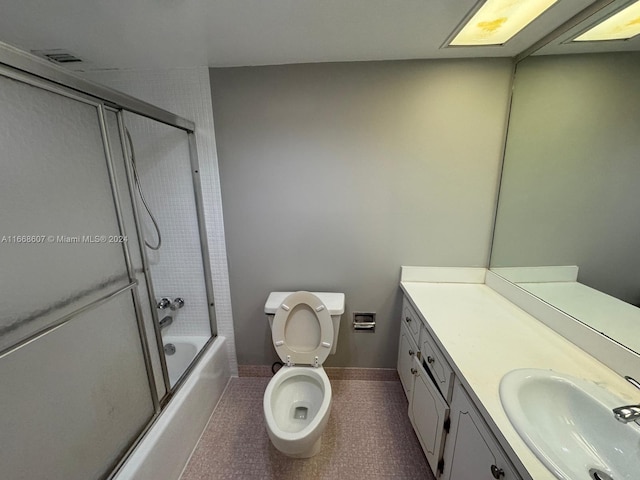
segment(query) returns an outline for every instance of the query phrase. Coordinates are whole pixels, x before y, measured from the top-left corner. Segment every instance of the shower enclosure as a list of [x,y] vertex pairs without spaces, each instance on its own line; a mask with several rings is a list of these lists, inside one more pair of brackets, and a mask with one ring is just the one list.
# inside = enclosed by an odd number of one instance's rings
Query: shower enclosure
[[125,128],[125,140],[134,186],[133,195],[138,206],[140,236],[144,241],[148,267],[154,292],[155,307],[158,318],[170,385],[174,386],[197,354],[212,335],[212,324],[210,319],[214,317],[212,294],[207,288],[205,271],[209,271],[208,256],[202,255],[202,246],[206,246],[206,234],[199,228],[197,199],[201,198],[200,185],[192,176],[200,174],[197,164],[191,162],[189,136],[185,131],[130,112],[125,112],[122,117]]
[[215,335],[215,316],[193,123],[141,101],[91,83],[8,46],[0,44],[0,288],[0,406],[0,461],[3,479],[78,479],[109,478],[160,412],[199,352]]

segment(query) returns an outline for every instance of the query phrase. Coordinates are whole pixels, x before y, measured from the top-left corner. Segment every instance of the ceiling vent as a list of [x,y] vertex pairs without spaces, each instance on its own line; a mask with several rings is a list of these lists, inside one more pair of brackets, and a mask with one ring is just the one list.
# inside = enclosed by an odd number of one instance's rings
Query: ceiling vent
[[97,69],[97,66],[91,62],[81,58],[67,50],[61,49],[49,49],[45,50],[31,50],[31,53],[67,69],[78,72],[84,72]]
[[80,58],[68,51],[60,49],[54,49],[50,50],[32,50],[32,53],[46,59],[58,64],[65,65],[84,62]]

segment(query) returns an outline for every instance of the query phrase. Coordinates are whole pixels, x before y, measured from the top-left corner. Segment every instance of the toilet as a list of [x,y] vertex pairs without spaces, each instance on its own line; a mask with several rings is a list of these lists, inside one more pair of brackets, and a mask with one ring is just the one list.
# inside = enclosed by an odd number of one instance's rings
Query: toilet
[[299,292],[272,292],[267,299],[265,310],[271,326],[273,344],[284,365],[273,377],[266,388],[263,401],[264,412],[267,431],[273,445],[284,454],[296,458],[306,458],[314,456],[320,451],[322,434],[328,421],[331,406],[332,392],[330,382],[322,366],[329,354],[335,353],[341,316],[344,312],[344,293],[334,293],[297,291]]

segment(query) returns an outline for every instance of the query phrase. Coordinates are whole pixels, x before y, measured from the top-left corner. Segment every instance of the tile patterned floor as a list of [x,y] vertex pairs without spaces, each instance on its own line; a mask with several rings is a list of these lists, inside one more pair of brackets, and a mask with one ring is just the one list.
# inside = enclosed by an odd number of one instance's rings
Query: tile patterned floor
[[180,480],[324,480],[395,479],[408,480],[419,479],[434,480],[423,453],[407,416],[408,405],[400,381],[332,380],[333,400],[329,421],[322,438],[322,448],[319,454],[309,459],[294,459],[284,456],[272,446],[265,429],[262,406],[263,394],[269,379],[265,377],[232,378]]
[[[363,368],[351,367],[347,368],[341,367],[323,367],[328,377],[331,381],[336,380],[365,380],[388,381],[395,381],[399,380],[398,374],[396,370],[391,368]],[[267,377],[271,378],[273,375],[271,366],[267,365],[239,365],[239,377]]]

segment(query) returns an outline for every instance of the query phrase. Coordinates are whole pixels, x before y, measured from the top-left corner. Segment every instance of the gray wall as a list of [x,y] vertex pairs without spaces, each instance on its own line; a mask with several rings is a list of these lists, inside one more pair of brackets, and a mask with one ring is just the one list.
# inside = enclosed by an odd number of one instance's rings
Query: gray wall
[[638,155],[640,148],[640,52],[602,54],[530,57],[519,64],[516,71],[513,104],[491,266],[579,265],[579,281],[629,302],[640,304],[640,253],[638,241],[640,237],[640,197],[638,193],[640,166]]
[[[400,265],[455,266],[487,266],[512,72],[511,60],[504,59],[347,63],[211,69],[211,80],[238,357],[239,364],[269,364],[277,359],[262,306],[270,291],[307,290],[345,292],[347,305],[342,323],[337,353],[326,362],[326,366],[393,367],[396,362],[401,296],[398,286]],[[378,324],[375,334],[351,331],[352,311],[376,311]]]

